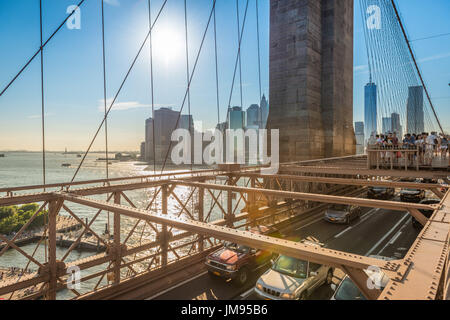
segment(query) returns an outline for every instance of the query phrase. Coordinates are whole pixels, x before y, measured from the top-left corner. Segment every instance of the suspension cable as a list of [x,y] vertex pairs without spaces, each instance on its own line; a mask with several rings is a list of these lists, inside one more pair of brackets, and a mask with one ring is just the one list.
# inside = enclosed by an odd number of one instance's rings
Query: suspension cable
[[[190,77],[190,79],[188,83],[188,86],[185,92],[182,104],[179,113],[175,127],[173,131],[177,129],[179,125],[180,117],[181,119],[181,114],[183,110],[186,103],[187,96],[193,79],[200,56],[205,40],[213,15],[214,9],[216,5],[216,0],[214,0],[207,24],[204,32],[202,38],[200,45]],[[161,174],[164,171],[167,161],[172,144],[172,140],[170,140],[169,146],[168,148],[165,156],[163,165],[161,169]]]
[[[40,9],[40,57],[41,87],[41,112],[42,134],[42,153],[43,177],[44,193],[46,190],[45,186],[46,184],[46,171],[45,154],[46,156],[45,149],[45,107],[44,84],[44,72],[43,39],[43,15],[42,0],[39,1]],[[46,263],[48,258],[47,255],[47,239],[44,244],[45,261]],[[47,220],[45,212],[44,215],[44,225],[47,225]]]
[[43,180],[44,190],[45,192],[46,178],[46,163],[45,140],[45,104],[44,71],[44,58],[42,44],[43,46],[43,19],[42,0],[40,0],[40,45],[42,49],[40,51],[40,61],[41,83],[41,113],[42,135],[42,158]]
[[39,48],[20,70],[6,86],[2,89],[0,93],[0,98],[7,90],[17,79],[36,57],[45,47],[51,40],[59,31],[73,14],[76,12],[85,1],[86,0],[81,0],[77,6],[63,21],[51,35]]
[[428,100],[433,112],[440,129],[442,134],[444,135],[445,134],[433,104],[427,88],[418,65],[407,35],[398,11],[394,0],[391,0],[392,5],[394,9],[397,20],[399,23],[404,37],[406,42],[413,61],[419,77],[426,94]]
[[160,9],[155,20],[152,25],[138,51],[122,82],[119,88],[114,97],[114,98],[109,107],[106,114],[100,124],[83,157],[77,169],[72,178],[71,182],[73,182],[82,166],[96,139],[105,121],[112,109],[119,95],[131,72],[144,47],[147,42],[151,33],[163,10],[168,0],[165,0]]
[[[107,94],[106,71],[106,64],[105,41],[105,34],[104,11],[104,0],[102,0],[101,7],[102,29],[102,46],[103,68],[103,78],[104,100],[104,113],[106,117],[107,109]],[[107,125],[108,123],[106,118],[105,123],[105,145],[106,151],[105,149],[106,163],[106,176],[107,180],[109,178],[108,149],[108,127]]]
[[[188,27],[187,6],[187,0],[184,0],[184,7],[185,29],[185,37],[186,59],[186,82],[188,90],[188,123],[189,121],[188,128],[190,135],[191,133],[191,107],[190,90],[189,81],[190,77],[189,58],[189,53],[188,32]],[[191,155],[191,162],[190,160],[191,172],[193,168],[192,159],[192,153]]]
[[[238,48],[235,64],[233,76],[231,90],[230,89],[230,94],[228,102],[228,107],[230,107],[233,94],[235,81],[237,70],[239,59],[240,56],[242,39],[246,23],[247,12],[248,10],[249,0],[247,0],[246,8],[244,16],[242,28],[241,30]],[[228,119],[228,114],[227,117]]]
[[[102,34],[102,43],[103,77],[103,82],[104,104],[104,111],[105,117],[107,112],[107,93],[106,70],[106,63],[105,40],[105,31],[104,8],[104,0],[101,0],[101,12]],[[109,162],[108,141],[108,127],[107,125],[108,123],[106,118],[105,123],[105,149],[106,175],[106,179],[109,179]],[[107,215],[107,231],[110,235],[110,213],[108,210]]]
[[261,66],[260,45],[260,38],[259,17],[259,9],[258,0],[255,0],[256,10],[256,15],[257,35],[257,43],[258,63],[258,68],[259,88],[259,104],[260,108],[259,111],[260,119],[260,123],[259,128],[261,129],[263,121],[262,114],[261,106],[262,98],[262,91],[261,70]]
[[[153,51],[152,32],[150,32],[149,40],[150,68],[151,94],[152,116],[152,139],[153,159],[153,163],[154,173],[156,173],[156,151],[155,140],[156,142],[155,133],[155,115],[154,92],[154,88],[153,65]],[[148,0],[148,12],[149,24],[149,28],[150,30],[152,25],[151,4],[151,0]]]
[[238,40],[238,44],[239,48],[238,53],[239,60],[240,88],[240,96],[241,108],[243,108],[243,100],[242,81],[242,67],[241,52],[240,48],[241,44],[240,38],[241,39],[240,23],[239,6],[239,0],[236,0],[236,4],[237,22],[237,28],[238,34],[237,32]]
[[218,59],[217,40],[217,33],[216,14],[216,7],[214,7],[214,38],[215,58],[215,62],[216,82],[216,94],[217,110],[218,124],[220,124],[220,106],[219,89],[219,85],[218,66]]

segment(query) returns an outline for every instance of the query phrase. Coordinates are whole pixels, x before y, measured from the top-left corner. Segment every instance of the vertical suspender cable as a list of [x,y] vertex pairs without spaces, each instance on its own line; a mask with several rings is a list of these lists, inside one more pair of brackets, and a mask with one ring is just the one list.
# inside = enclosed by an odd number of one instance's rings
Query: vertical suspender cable
[[42,132],[42,154],[43,174],[43,178],[44,190],[45,192],[46,178],[46,171],[45,136],[45,107],[44,84],[44,69],[43,44],[43,19],[42,4],[42,0],[40,0],[40,42],[41,48],[40,52],[41,68],[41,110]]
[[257,43],[258,63],[258,67],[259,87],[259,99],[260,103],[259,104],[260,108],[259,111],[260,119],[260,123],[259,128],[262,129],[262,122],[263,124],[262,113],[261,104],[262,98],[262,94],[261,73],[261,67],[260,46],[260,39],[259,18],[259,11],[258,0],[255,0],[256,8],[256,15],[257,35]]
[[[102,0],[101,4],[102,34],[102,44],[103,78],[103,82],[104,104],[105,126],[105,143],[106,175],[106,179],[109,179],[109,170],[108,141],[108,137],[107,116],[106,118],[107,112],[107,92],[106,73],[106,69],[105,36],[104,10],[104,0]],[[108,210],[107,215],[107,231],[109,235],[110,229],[110,213]]]
[[[241,46],[243,35],[245,28],[247,15],[249,3],[249,0],[247,0],[246,5],[246,7],[244,15],[242,28],[240,32],[240,36],[238,50],[236,57],[233,75],[231,88],[228,103],[228,109],[229,109],[230,109],[232,97],[233,97],[235,81],[236,81],[236,75],[239,62],[239,59],[241,50]],[[227,122],[228,120],[228,116],[227,114]],[[229,110],[228,111],[228,115],[229,114]]]
[[214,37],[215,57],[215,61],[216,81],[216,94],[217,110],[218,124],[220,124],[220,108],[219,89],[219,85],[218,66],[218,59],[217,40],[217,32],[216,13],[216,7],[214,7]]
[[152,116],[152,139],[153,159],[153,163],[154,173],[156,173],[156,151],[155,140],[156,142],[155,135],[155,120],[154,97],[154,91],[153,68],[153,56],[152,33],[153,32],[152,27],[151,4],[151,0],[148,0],[148,8],[149,28],[150,32],[149,37],[150,62],[150,66],[151,88],[151,94]]
[[[41,112],[42,134],[42,152],[43,178],[44,192],[46,189],[45,187],[46,183],[46,163],[45,140],[45,107],[44,84],[44,72],[43,39],[43,19],[42,0],[40,0],[40,55],[41,65],[40,63],[41,71]],[[47,244],[46,239],[44,243],[45,251],[44,249],[45,255],[45,261],[47,262],[48,257],[47,256]],[[47,223],[47,219],[44,213],[44,225],[48,224]]]
[[[188,123],[189,121],[188,128],[190,135],[191,133],[191,107],[190,92],[190,88],[189,84],[190,78],[189,56],[188,34],[188,28],[187,7],[187,0],[184,0],[184,6],[185,28],[185,37],[186,59],[186,76],[188,95],[187,100],[188,98]],[[192,161],[192,153],[191,156],[190,162],[191,172],[193,168]]]

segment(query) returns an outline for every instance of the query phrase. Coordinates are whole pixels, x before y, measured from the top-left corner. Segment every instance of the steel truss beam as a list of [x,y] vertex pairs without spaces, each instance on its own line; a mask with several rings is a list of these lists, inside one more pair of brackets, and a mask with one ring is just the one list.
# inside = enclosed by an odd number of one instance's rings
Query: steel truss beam
[[233,186],[210,184],[185,181],[173,181],[179,185],[182,185],[194,187],[203,187],[207,189],[215,190],[230,191],[240,193],[255,193],[282,199],[290,198],[290,199],[314,201],[314,202],[342,204],[351,204],[363,207],[374,208],[379,208],[397,211],[407,211],[411,209],[420,210],[435,210],[437,206],[420,204],[400,202],[376,200],[329,195],[294,192],[278,190],[274,190],[253,188]]
[[376,266],[382,269],[388,273],[396,272],[400,266],[399,261],[386,261],[319,247],[261,235],[256,235],[250,232],[233,229],[227,227],[214,225],[185,218],[172,217],[164,214],[155,214],[147,211],[97,200],[90,199],[85,197],[62,193],[61,192],[60,197],[67,201],[90,207],[118,213],[122,215],[155,223],[165,225],[169,225],[176,228],[187,231],[216,238],[222,240],[235,242],[252,247],[264,250],[268,250],[296,258],[303,259],[316,263],[323,264],[338,268],[342,266],[346,266],[356,269],[365,269],[372,266]]
[[333,174],[346,175],[361,176],[384,177],[411,178],[426,178],[445,179],[448,175],[448,170],[435,171],[395,170],[391,170],[359,168],[343,167],[326,165],[322,166],[310,166],[288,165],[282,165],[280,168],[280,173],[304,173],[327,174]]
[[299,182],[309,182],[331,184],[347,185],[362,186],[374,186],[394,188],[426,189],[430,190],[442,188],[448,189],[450,186],[438,184],[418,183],[387,181],[378,180],[356,179],[334,178],[311,176],[285,175],[282,174],[278,175],[266,175],[255,173],[235,173],[233,176],[254,178],[267,179],[289,180]]

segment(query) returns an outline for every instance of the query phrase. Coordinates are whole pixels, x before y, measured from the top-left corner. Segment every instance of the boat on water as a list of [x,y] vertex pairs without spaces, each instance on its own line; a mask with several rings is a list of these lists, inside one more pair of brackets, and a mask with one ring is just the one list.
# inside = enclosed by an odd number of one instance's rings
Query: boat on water
[[0,158],[4,158],[5,156],[5,154],[0,154]]
[[77,154],[77,157],[80,158],[83,156],[81,154]]
[[71,167],[71,164],[67,163],[64,163],[60,166],[65,167]]

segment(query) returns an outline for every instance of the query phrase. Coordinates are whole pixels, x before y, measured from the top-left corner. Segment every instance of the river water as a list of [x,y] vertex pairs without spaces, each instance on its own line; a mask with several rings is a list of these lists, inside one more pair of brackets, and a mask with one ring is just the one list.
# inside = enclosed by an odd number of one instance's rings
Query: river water
[[[42,184],[42,154],[27,152],[6,152],[4,158],[0,158],[0,188],[4,187],[36,185]],[[46,153],[46,184],[70,181],[81,159],[76,154]],[[106,162],[96,160],[105,157],[104,153],[93,153],[88,155],[75,181],[102,179],[106,177]],[[109,166],[109,178],[145,175],[150,175],[154,173],[153,166],[137,162],[113,162]],[[15,250],[9,250],[0,257],[0,269],[11,267],[25,268],[28,259]],[[126,194],[135,205],[141,208],[145,207],[153,195],[154,190],[148,189],[125,192]],[[97,210],[71,203],[65,203],[80,218],[91,220],[95,214]],[[108,220],[112,221],[112,214],[108,216],[108,212],[104,212],[93,222],[92,229],[100,235],[104,232]],[[122,216],[121,223],[122,240],[126,237],[137,221]],[[65,261],[69,262],[90,256],[96,253],[73,250]],[[174,198],[168,202],[169,214],[178,214],[181,207]],[[187,188],[177,188],[177,195],[183,203],[189,196],[192,189]],[[42,263],[45,259],[45,246],[41,244],[35,254],[36,259]],[[137,244],[141,238],[141,224],[132,238],[128,241],[127,245]],[[98,279],[94,279],[82,284],[82,291],[87,291],[95,285]],[[36,250],[36,244],[29,244],[20,248],[31,255]],[[143,233],[142,240],[154,240],[155,234],[148,229]],[[58,293],[58,298],[66,299],[74,296],[65,290]],[[57,258],[61,259],[68,250],[64,248],[57,248]],[[211,220],[214,220],[220,216],[219,208],[214,208],[211,215]],[[105,266],[99,266],[89,269],[89,273],[104,270]],[[37,266],[32,263],[28,268],[36,270]],[[60,214],[66,216],[70,215],[63,209]],[[106,195],[96,197],[106,201]],[[171,169],[170,172],[184,171],[184,169],[176,170]],[[70,163],[71,167],[62,167],[66,163]],[[194,207],[196,205],[191,201],[190,206]],[[109,155],[110,159],[115,155]],[[31,191],[36,192],[41,190]]]

